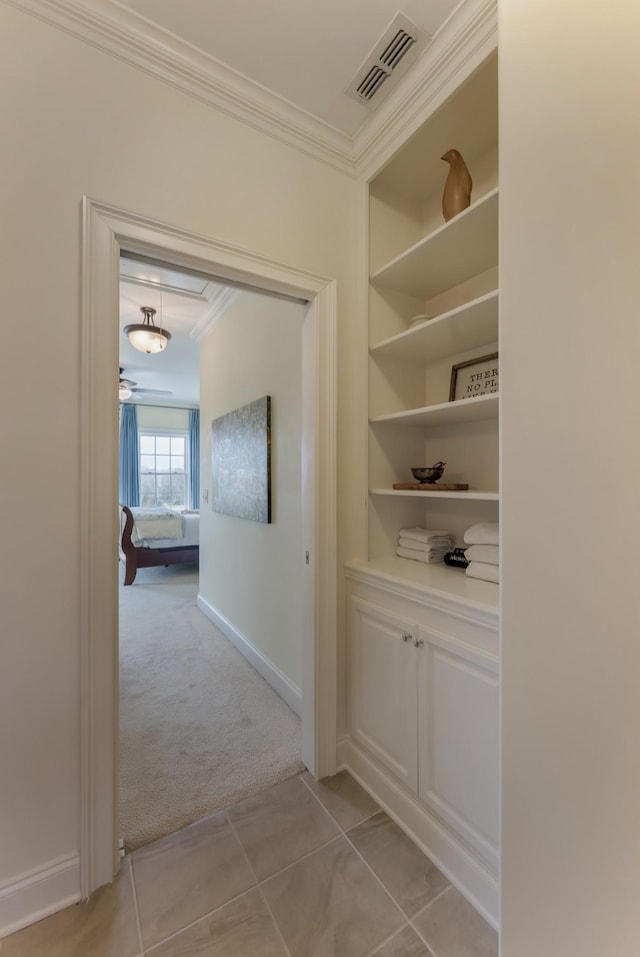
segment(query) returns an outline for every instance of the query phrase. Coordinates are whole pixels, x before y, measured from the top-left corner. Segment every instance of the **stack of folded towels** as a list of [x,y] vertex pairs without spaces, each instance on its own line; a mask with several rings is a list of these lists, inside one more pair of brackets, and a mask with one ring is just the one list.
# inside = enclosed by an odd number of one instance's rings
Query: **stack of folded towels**
[[400,529],[397,551],[398,556],[415,560],[425,563],[435,563],[442,562],[446,553],[451,550],[452,545],[451,536],[444,530],[432,530],[425,528],[415,527]]
[[465,574],[470,577],[498,583],[500,579],[499,538],[499,523],[484,522],[474,525],[464,533],[464,541],[468,546],[465,551],[465,556],[469,563],[465,570]]

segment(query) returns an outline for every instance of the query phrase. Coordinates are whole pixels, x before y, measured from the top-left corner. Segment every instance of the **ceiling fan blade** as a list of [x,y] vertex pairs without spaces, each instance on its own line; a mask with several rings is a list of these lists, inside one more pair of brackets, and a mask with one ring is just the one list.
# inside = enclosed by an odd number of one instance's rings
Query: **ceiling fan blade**
[[140,388],[136,387],[131,389],[133,393],[142,394],[148,394],[165,395],[169,396],[172,395],[172,391],[154,389]]
[[119,378],[119,385],[122,387],[126,387],[131,389],[136,386],[137,383],[135,381],[123,378]]

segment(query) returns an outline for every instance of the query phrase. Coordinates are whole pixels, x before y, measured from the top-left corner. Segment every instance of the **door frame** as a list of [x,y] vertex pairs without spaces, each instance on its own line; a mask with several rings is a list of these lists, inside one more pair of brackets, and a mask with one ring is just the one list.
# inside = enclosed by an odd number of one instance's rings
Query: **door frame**
[[80,797],[81,805],[80,868],[82,897],[111,881],[118,868],[118,480],[118,400],[113,378],[118,367],[119,259],[121,249],[149,255],[173,265],[193,268],[233,282],[310,301],[303,336],[303,401],[306,433],[303,442],[303,524],[311,549],[309,589],[314,625],[303,633],[302,704],[302,759],[317,778],[335,773],[337,702],[337,517],[336,502],[337,282],[236,246],[83,197],[81,364],[80,585],[81,684]]

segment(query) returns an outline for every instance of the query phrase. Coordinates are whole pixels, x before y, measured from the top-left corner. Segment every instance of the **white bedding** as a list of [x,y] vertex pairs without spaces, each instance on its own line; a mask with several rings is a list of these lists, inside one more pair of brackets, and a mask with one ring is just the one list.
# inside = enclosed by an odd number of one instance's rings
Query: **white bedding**
[[199,514],[190,514],[171,513],[180,520],[182,534],[178,537],[166,538],[137,538],[136,531],[137,519],[135,515],[135,509],[131,509],[135,520],[131,540],[138,547],[147,547],[157,549],[183,547],[191,547],[199,545]]
[[131,509],[134,520],[134,525],[131,536],[133,544],[138,545],[144,540],[172,539],[177,540],[182,538],[184,531],[183,516],[177,512],[164,507],[149,508],[135,507]]

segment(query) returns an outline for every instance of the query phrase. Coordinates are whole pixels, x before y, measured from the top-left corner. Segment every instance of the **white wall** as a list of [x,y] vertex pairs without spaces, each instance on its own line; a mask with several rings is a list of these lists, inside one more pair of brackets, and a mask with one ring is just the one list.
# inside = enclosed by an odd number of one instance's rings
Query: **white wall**
[[[79,844],[79,617],[78,552],[81,211],[82,194],[164,222],[260,252],[274,259],[339,281],[340,355],[352,352],[350,326],[341,318],[353,314],[354,282],[350,256],[355,240],[354,186],[348,177],[6,4],[0,2],[0,114],[2,118],[2,171],[0,195],[2,225],[3,371],[0,377],[3,450],[4,538],[12,543],[12,554],[0,577],[2,620],[2,667],[0,671],[0,849],[0,889],[77,851]],[[340,420],[339,448],[348,449],[359,406],[347,365],[340,359],[339,384],[348,411]],[[341,527],[341,558],[351,553],[351,523]],[[341,458],[339,483],[351,485],[345,458]],[[349,515],[352,506],[341,498],[340,509]]]
[[[200,596],[238,629],[296,688],[300,690],[302,613],[301,608],[302,528],[301,513],[302,363],[302,328],[305,306],[262,295],[242,293],[217,323],[201,345],[201,495],[207,490],[209,501],[201,503]],[[268,525],[212,511],[211,499],[211,420],[266,395],[271,395],[271,434],[272,522]]]
[[640,771],[640,590],[638,586],[638,531],[640,527],[638,375],[640,352],[640,142],[638,121],[640,6],[623,0],[613,0],[605,6],[569,0],[502,0],[500,5],[501,251],[503,458],[502,957],[630,957],[639,951]]
[[189,430],[189,417],[187,409],[145,405],[136,402],[138,429],[143,430],[163,429],[174,430]]

